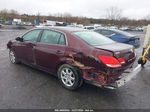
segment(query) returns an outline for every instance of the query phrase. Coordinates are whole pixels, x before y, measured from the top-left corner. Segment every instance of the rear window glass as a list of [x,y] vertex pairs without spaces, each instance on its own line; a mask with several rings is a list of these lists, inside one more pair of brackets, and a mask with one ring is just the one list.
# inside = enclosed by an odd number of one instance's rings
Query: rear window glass
[[83,40],[90,45],[94,46],[98,46],[107,44],[116,43],[114,41],[102,35],[95,32],[90,31],[92,32],[85,31],[83,32],[74,32],[72,33],[78,37]]
[[114,32],[107,30],[102,30],[101,33],[103,35],[109,36],[110,35],[114,34]]
[[133,35],[127,32],[115,29],[113,30],[123,35],[131,37],[135,35]]

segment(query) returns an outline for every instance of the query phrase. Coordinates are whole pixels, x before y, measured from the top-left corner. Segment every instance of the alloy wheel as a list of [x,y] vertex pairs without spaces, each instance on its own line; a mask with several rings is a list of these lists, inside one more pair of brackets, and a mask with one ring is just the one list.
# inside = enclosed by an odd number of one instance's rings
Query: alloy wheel
[[69,87],[73,86],[75,82],[75,76],[73,72],[70,68],[63,68],[61,71],[61,79],[64,84]]

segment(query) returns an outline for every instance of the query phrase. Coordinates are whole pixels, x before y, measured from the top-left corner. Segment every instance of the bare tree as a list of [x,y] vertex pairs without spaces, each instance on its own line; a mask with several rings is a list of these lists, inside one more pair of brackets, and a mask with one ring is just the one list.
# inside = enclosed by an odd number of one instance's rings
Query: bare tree
[[13,10],[10,10],[7,16],[9,17],[9,20],[12,20],[18,16],[19,14],[17,11],[12,9]]
[[109,7],[111,8],[107,8],[106,11],[106,18],[110,20],[120,20],[122,17],[122,9],[120,9],[116,7]]
[[7,20],[8,10],[6,9],[4,9],[0,11],[0,18],[4,20]]
[[65,13],[63,14],[63,18],[64,18],[66,23],[71,23],[72,19],[72,15],[69,13]]
[[142,19],[144,19],[149,21],[150,19],[150,14],[149,14]]
[[8,11],[11,13],[9,14],[18,15],[19,13],[17,11],[12,9],[13,10]]

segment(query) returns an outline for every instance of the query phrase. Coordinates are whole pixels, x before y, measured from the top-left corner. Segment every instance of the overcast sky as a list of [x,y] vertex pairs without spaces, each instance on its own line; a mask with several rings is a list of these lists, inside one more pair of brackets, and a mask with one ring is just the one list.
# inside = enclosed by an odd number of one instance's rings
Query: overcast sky
[[37,12],[39,12],[43,15],[47,15],[57,13],[69,13],[73,15],[74,16],[82,16],[98,18],[105,18],[106,16],[106,9],[110,7],[117,7],[121,9],[122,9],[123,13],[122,15],[126,17],[137,19],[143,18],[144,17],[148,15],[150,15],[150,0],[0,0],[0,10],[3,9],[14,9],[18,11],[20,13],[33,14],[37,14]]

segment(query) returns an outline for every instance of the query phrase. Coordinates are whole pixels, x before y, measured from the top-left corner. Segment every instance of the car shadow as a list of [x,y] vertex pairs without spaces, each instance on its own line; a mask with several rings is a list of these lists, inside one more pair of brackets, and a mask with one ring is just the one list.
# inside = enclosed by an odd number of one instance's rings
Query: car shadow
[[[116,105],[121,105],[120,100],[122,100],[122,98],[120,90],[113,90],[102,88],[97,87],[86,83],[82,83],[84,84],[79,88],[77,90],[73,91],[68,90],[62,87],[57,77],[48,73],[31,67],[24,64],[20,64],[13,67],[19,69],[21,68],[25,70],[22,71],[28,71],[27,73],[29,72],[28,77],[32,79],[36,79],[33,81],[31,80],[30,83],[28,83],[30,87],[27,88],[32,90],[29,90],[33,92],[31,93],[35,95],[31,97],[35,98],[35,96],[40,96],[41,99],[38,99],[52,105],[54,107],[60,108],[64,107],[81,107],[81,105],[85,104],[91,104],[88,102],[92,101],[93,102],[93,106],[89,105],[93,108],[99,107],[98,106],[100,103],[105,109],[105,105],[107,108],[110,105],[108,104],[118,106]],[[26,93],[27,96],[31,96],[30,91],[27,95]],[[82,106],[85,108],[86,108],[87,105]],[[53,104],[50,102],[54,101]],[[25,72],[24,76],[26,74]],[[20,79],[23,80],[25,79]],[[38,81],[37,79],[38,77]],[[30,100],[32,100],[31,98]],[[36,83],[38,84],[35,84]],[[64,103],[65,102],[67,103]]]

